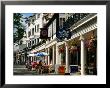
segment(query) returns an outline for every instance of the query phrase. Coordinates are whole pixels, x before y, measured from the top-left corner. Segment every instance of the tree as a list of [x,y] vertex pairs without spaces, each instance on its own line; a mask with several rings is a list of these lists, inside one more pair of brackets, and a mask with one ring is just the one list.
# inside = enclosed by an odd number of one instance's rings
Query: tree
[[22,22],[23,16],[23,15],[19,13],[14,13],[13,17],[14,15],[13,19],[14,17],[13,22],[14,26],[13,24],[14,28],[14,30],[16,30],[13,35],[14,37],[14,43],[17,42],[17,44],[22,37],[23,39],[24,32],[24,28],[22,23],[23,21]]

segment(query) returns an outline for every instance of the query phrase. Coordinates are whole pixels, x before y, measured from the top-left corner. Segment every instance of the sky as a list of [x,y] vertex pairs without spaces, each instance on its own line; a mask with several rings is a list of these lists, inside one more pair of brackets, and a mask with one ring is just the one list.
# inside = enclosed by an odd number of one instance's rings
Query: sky
[[33,13],[20,13],[24,16],[22,17],[28,17],[33,15]]
[[[33,13],[21,13],[23,16],[23,18],[28,17],[33,15]],[[23,19],[23,23],[25,27],[25,19]]]

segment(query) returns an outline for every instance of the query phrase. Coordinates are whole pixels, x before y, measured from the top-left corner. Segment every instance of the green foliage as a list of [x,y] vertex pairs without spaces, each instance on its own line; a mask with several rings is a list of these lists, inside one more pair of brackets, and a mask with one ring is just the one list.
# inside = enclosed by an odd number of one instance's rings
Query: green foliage
[[23,21],[22,22],[23,16],[22,18],[23,15],[19,13],[14,13],[13,18],[13,22],[14,30],[16,30],[16,32],[14,32],[13,36],[14,34],[14,43],[17,42],[19,42],[20,39],[23,38],[24,32],[24,28],[22,23]]

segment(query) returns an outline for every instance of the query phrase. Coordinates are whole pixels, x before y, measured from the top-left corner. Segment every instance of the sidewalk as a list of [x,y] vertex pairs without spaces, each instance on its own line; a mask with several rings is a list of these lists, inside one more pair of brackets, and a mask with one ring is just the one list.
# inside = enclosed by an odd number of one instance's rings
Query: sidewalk
[[[63,74],[56,73],[58,74],[56,74],[55,72],[53,73],[49,73],[49,75],[62,75],[66,75],[65,73]],[[71,76],[76,75],[81,75],[81,73],[79,72],[75,72],[77,73],[70,73]]]
[[45,76],[54,75],[60,75],[58,76],[63,75],[61,76],[66,75],[71,75],[69,76],[77,75],[81,75],[81,73],[79,72],[67,74],[64,73],[62,74],[54,71],[49,73],[44,73],[40,74],[35,70],[30,70],[30,71],[24,66],[26,65],[14,65],[13,71],[14,75],[38,75],[36,76],[43,75],[47,75]]

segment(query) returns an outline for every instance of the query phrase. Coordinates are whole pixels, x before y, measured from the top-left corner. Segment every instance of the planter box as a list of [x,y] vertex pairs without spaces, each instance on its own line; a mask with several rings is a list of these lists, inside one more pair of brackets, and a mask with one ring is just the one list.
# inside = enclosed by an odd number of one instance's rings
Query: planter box
[[73,73],[78,72],[78,65],[70,65],[70,73]]
[[59,74],[65,74],[65,66],[59,66],[58,71]]

